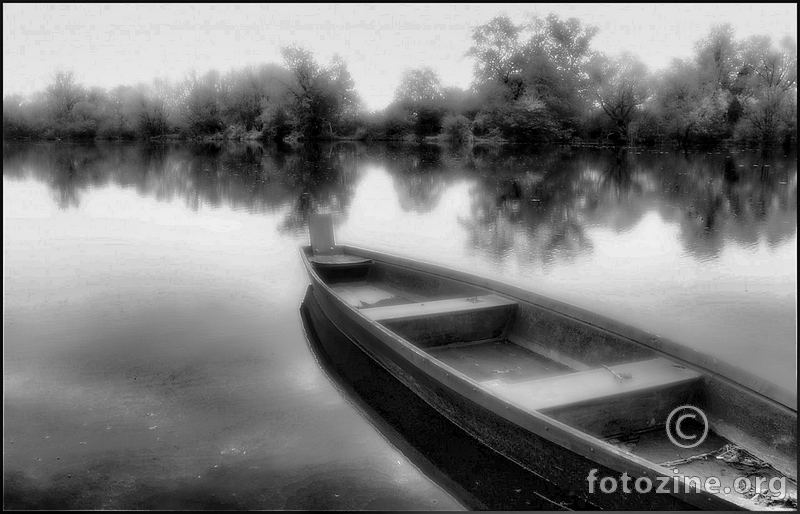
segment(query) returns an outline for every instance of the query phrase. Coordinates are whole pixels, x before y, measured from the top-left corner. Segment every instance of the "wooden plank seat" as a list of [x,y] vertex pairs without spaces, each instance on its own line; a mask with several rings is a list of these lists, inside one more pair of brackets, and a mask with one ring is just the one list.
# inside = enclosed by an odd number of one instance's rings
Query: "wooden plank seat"
[[329,266],[341,266],[364,265],[372,264],[370,263],[374,262],[370,259],[348,254],[341,253],[339,254],[333,254],[313,255],[309,257],[309,260],[316,265]]
[[329,214],[310,214],[309,219],[309,232],[311,251],[308,259],[325,282],[331,284],[341,282],[365,280],[373,261],[371,259],[344,253],[341,248],[335,245],[333,226],[333,217]]
[[488,308],[516,306],[516,302],[494,294],[464,298],[437,300],[410,304],[362,309],[361,312],[371,319],[377,321],[382,321],[431,316],[436,315],[484,310]]
[[352,266],[367,265],[372,263],[371,259],[343,253],[340,248],[335,245],[332,216],[329,214],[312,214],[309,218],[309,233],[312,250],[312,254],[308,260],[318,266]]
[[559,420],[603,437],[644,430],[664,424],[669,413],[676,407],[693,401],[701,374],[662,358],[636,362],[519,383],[508,383],[496,380],[481,383],[505,399],[529,411],[539,411]]
[[382,306],[414,303],[415,300],[409,298],[410,294],[381,283],[357,282],[348,282],[344,283],[331,285],[331,288],[348,304],[360,309]]
[[504,335],[508,324],[515,312],[517,305],[515,301],[494,294],[488,295],[380,307],[364,308],[359,311],[369,318],[379,322],[402,337],[421,347],[429,347],[465,341],[471,341],[498,338]]

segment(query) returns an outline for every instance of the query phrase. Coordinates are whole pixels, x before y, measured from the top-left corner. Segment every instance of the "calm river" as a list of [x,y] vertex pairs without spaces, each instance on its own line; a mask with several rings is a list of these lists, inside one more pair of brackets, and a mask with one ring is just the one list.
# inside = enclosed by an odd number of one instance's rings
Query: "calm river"
[[391,436],[325,371],[306,339],[298,309],[308,284],[296,247],[307,242],[308,212],[333,212],[338,241],[429,261],[507,281],[615,318],[741,366],[787,389],[796,389],[797,153],[636,151],[556,147],[534,149],[341,144],[294,150],[251,144],[195,145],[3,143],[4,334],[4,507],[12,508],[98,509],[102,508],[383,509],[538,508],[535,494],[522,501],[500,499],[499,484],[487,498],[468,497],[439,471],[430,470]]

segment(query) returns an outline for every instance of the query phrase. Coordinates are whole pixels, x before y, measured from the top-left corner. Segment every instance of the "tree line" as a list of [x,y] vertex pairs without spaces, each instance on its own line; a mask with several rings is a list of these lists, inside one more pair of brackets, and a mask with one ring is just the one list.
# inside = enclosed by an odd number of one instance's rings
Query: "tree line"
[[149,84],[121,85],[109,90],[81,85],[70,71],[57,71],[45,90],[28,95],[7,95],[3,102],[3,137],[8,138],[89,138],[122,139],[165,137],[179,138],[284,140],[291,139],[424,140],[538,142],[595,142],[633,145],[670,143],[682,146],[731,142],[770,146],[776,144],[797,145],[797,43],[789,37],[775,43],[767,34],[738,41],[730,25],[719,25],[695,43],[692,58],[675,60],[664,70],[651,72],[640,58],[627,51],[613,57],[594,50],[591,43],[599,30],[574,18],[563,19],[553,14],[519,23],[500,15],[473,29],[469,55],[475,62],[472,84],[465,88],[444,86],[438,73],[429,66],[406,70],[389,106],[377,113],[366,112],[345,61],[336,55],[329,63],[320,63],[310,51],[294,46],[281,49],[282,63],[269,63],[227,71],[190,72],[174,83],[159,78]]

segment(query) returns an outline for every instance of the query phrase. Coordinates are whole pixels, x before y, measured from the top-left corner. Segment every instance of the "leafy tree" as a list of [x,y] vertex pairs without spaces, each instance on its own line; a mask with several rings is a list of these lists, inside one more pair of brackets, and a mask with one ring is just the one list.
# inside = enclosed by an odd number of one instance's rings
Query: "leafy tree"
[[234,124],[241,125],[247,130],[252,130],[256,123],[256,119],[261,114],[264,97],[260,83],[253,67],[249,66],[241,70],[232,70],[223,78],[221,86],[222,113],[225,124]]
[[520,74],[522,70],[522,62],[521,47],[519,39],[524,27],[516,24],[505,14],[494,18],[485,24],[473,28],[472,35],[473,43],[467,54],[475,59],[474,73],[475,77],[475,84],[478,88],[493,83],[503,86],[502,90],[512,101],[520,97],[524,89]]
[[255,121],[263,126],[262,133],[268,139],[277,142],[281,142],[291,133],[292,127],[290,117],[284,106],[280,104],[272,104],[267,106]]
[[129,86],[119,85],[108,92],[107,98],[104,104],[103,120],[99,130],[99,136],[108,138],[130,138],[135,136],[135,124],[133,116],[133,88]]
[[48,115],[47,128],[43,134],[48,137],[95,137],[101,117],[102,105],[105,101],[105,92],[99,88],[88,89],[76,82],[73,72],[58,71],[54,76],[53,80],[45,89]]
[[693,143],[715,143],[727,137],[729,131],[728,120],[732,97],[731,93],[725,89],[703,86],[697,63],[676,59],[670,68],[656,75],[652,81],[652,100],[646,108],[647,113],[660,121],[666,137],[674,140],[683,146]]
[[[139,84],[131,93],[131,112],[140,135],[144,137],[150,137],[163,135],[169,131],[169,111],[164,97],[157,94],[154,88],[150,88],[143,84]],[[201,125],[200,117],[195,110],[184,114],[187,118],[190,133],[194,135],[206,133]],[[186,107],[199,109],[196,105],[190,104]],[[191,118],[194,114],[198,118]]]
[[573,132],[577,129],[588,111],[589,101],[589,81],[585,70],[592,56],[591,43],[598,30],[595,26],[585,26],[576,18],[562,19],[552,13],[546,19],[534,18],[529,26],[532,34],[522,50],[525,62],[522,74],[526,89],[534,94],[543,101],[563,131]]
[[695,142],[704,143],[714,143],[727,138],[730,134],[728,120],[728,114],[732,100],[732,96],[728,90],[720,89],[707,94],[701,95],[688,113],[690,121],[691,134]]
[[412,125],[414,134],[420,140],[427,136],[436,134],[440,131],[444,110],[442,102],[444,98],[442,85],[438,74],[431,67],[422,67],[405,71],[401,82],[395,92],[395,103],[400,109],[404,110]]
[[696,75],[701,86],[711,90],[726,89],[731,87],[738,66],[737,51],[733,28],[728,24],[723,24],[712,27],[708,35],[695,44],[695,61],[697,65]]
[[3,102],[3,135],[4,139],[26,138],[36,136],[39,130],[40,123],[36,123],[30,103],[20,95],[16,94],[4,97]]
[[69,122],[74,106],[84,98],[85,94],[84,88],[76,82],[73,71],[57,71],[51,83],[47,86],[46,91],[48,99],[48,105],[51,118],[56,125],[63,125]]
[[470,90],[466,90],[459,87],[449,86],[442,88],[442,94],[441,105],[445,112],[454,114],[460,113],[470,118],[474,117],[482,107],[481,99],[477,92]]
[[286,88],[281,82],[285,83],[290,80],[290,76],[286,69],[276,64],[265,64],[257,67],[248,66],[242,69],[232,70],[223,77],[220,83],[220,107],[224,125],[239,125],[245,130],[261,129],[261,123],[259,119],[268,105],[285,102]]
[[622,140],[628,140],[628,126],[633,119],[637,109],[646,99],[648,95],[647,86],[647,69],[645,64],[638,58],[627,52],[623,53],[615,58],[609,58],[602,55],[596,56],[590,64],[589,77],[597,103],[603,111],[615,125],[616,132],[613,136]]
[[335,55],[328,69],[330,85],[332,88],[337,103],[333,118],[333,126],[340,130],[344,130],[348,131],[354,129],[353,125],[361,107],[361,101],[356,89],[355,81],[349,71],[344,60],[339,55]]
[[338,126],[344,115],[357,110],[357,97],[352,79],[341,58],[335,58],[329,67],[324,67],[318,64],[310,51],[297,47],[284,47],[281,52],[285,65],[292,74],[293,80],[286,85],[292,99],[291,108],[295,125],[307,139],[318,139],[324,134],[333,135],[334,125]]
[[[731,106],[736,96],[732,93],[735,81],[736,71],[740,66],[739,46],[735,40],[733,28],[728,24],[713,26],[708,35],[695,43],[695,68],[692,76],[696,82],[698,90],[690,114],[693,121],[692,138],[700,142],[713,142],[729,137],[737,116]],[[728,117],[729,111],[734,117]]]
[[739,74],[738,81],[742,92],[739,97],[743,108],[742,115],[749,126],[750,131],[759,142],[768,145],[774,143],[778,137],[784,136],[794,128],[794,137],[796,138],[797,55],[795,40],[786,37],[776,47],[769,36],[754,36],[749,39],[744,46],[743,58],[744,64]]
[[660,125],[655,131],[663,131],[664,136],[683,142],[688,142],[693,125],[690,114],[699,92],[696,75],[696,67],[693,63],[686,60],[674,59],[668,68],[653,76],[652,81],[653,98],[648,106],[648,110],[654,120],[654,124]]
[[84,98],[75,104],[71,112],[70,119],[66,127],[66,133],[71,136],[85,138],[94,138],[97,134],[98,128],[103,118],[103,108],[107,100],[105,91],[98,87],[94,87],[86,91]]
[[418,108],[416,114],[413,118],[413,132],[417,139],[421,140],[428,136],[439,134],[442,126],[442,121],[444,114],[442,109],[433,106],[423,105]]
[[407,110],[402,109],[398,104],[392,102],[384,111],[373,116],[373,120],[372,124],[377,136],[390,139],[402,139],[414,129],[413,125],[414,121]]
[[[513,113],[519,127],[527,126],[525,139],[535,132],[537,138],[546,132],[552,138],[567,137],[576,132],[588,112],[588,79],[585,69],[591,55],[591,42],[597,32],[597,28],[582,25],[576,18],[563,20],[554,14],[544,19],[535,16],[529,22],[517,25],[504,15],[473,29],[473,45],[468,54],[475,58],[476,87],[482,94],[485,104],[483,121],[500,119],[499,112]],[[502,132],[507,132],[509,124],[505,123]]]
[[665,135],[685,145],[691,142],[712,143],[723,141],[735,134],[739,139],[771,144],[780,139],[786,141],[796,137],[796,46],[793,40],[787,40],[775,47],[768,36],[755,36],[744,42],[736,41],[731,26],[724,25],[715,27],[695,45],[695,55],[692,61],[674,61],[672,67],[653,78],[653,99],[647,107],[648,113],[664,131]]
[[[224,129],[220,104],[220,75],[216,70],[212,70],[200,77],[193,71],[187,74],[182,85],[182,116],[187,132],[192,135],[207,135],[217,133]],[[148,127],[147,132],[166,128],[166,114],[163,110],[164,105],[156,105],[148,102],[147,107],[140,110],[143,126]]]
[[491,126],[497,127],[504,138],[517,142],[536,142],[549,140],[553,137],[556,127],[543,101],[530,93],[527,93],[520,98],[513,102],[499,106],[488,113]]
[[422,67],[405,71],[400,83],[396,89],[394,98],[396,102],[403,106],[414,106],[423,103],[433,103],[443,98],[443,90],[438,72],[427,66]]
[[322,68],[318,65],[310,51],[297,47],[286,47],[280,50],[286,66],[293,74],[294,83],[287,85],[289,91],[294,98],[293,107],[295,122],[304,136],[310,139],[315,139],[321,136],[325,127],[333,117],[335,106],[335,100],[329,95],[330,91],[323,84]]
[[460,144],[472,141],[471,123],[469,119],[462,115],[446,115],[442,123],[442,132],[447,135],[453,143]]

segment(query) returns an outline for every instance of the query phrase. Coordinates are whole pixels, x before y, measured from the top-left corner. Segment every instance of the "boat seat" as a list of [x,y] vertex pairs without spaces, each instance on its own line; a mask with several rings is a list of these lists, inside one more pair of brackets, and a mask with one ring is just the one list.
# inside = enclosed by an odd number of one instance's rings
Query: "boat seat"
[[485,295],[466,298],[448,299],[401,305],[362,309],[361,312],[371,319],[377,321],[393,320],[463,312],[479,311],[494,307],[516,306],[516,302],[496,295]]
[[311,252],[308,259],[317,271],[328,284],[351,281],[364,280],[372,263],[372,259],[344,253],[341,247],[335,245],[332,216],[328,214],[310,214],[309,219],[309,233]]
[[369,308],[363,308],[359,311],[369,319],[379,322],[402,337],[421,347],[430,347],[453,343],[491,339],[503,336],[516,310],[517,302],[497,295],[487,295]]
[[504,399],[529,411],[538,411],[571,425],[605,437],[622,433],[642,430],[664,424],[669,413],[676,407],[693,401],[701,374],[663,358],[635,362],[520,383],[506,383],[496,380],[481,383]]
[[363,265],[373,263],[372,259],[341,253],[342,254],[313,255],[309,257],[309,261],[315,264],[325,266],[342,266]]
[[329,214],[311,214],[309,217],[309,234],[312,251],[312,255],[308,259],[315,264],[325,266],[342,266],[363,265],[372,263],[371,259],[343,253],[341,248],[335,245],[332,216]]
[[382,283],[356,282],[349,282],[340,284],[334,284],[330,286],[336,294],[340,296],[343,301],[352,306],[360,309],[392,305],[414,303],[414,300],[409,297],[409,293],[402,291]]

